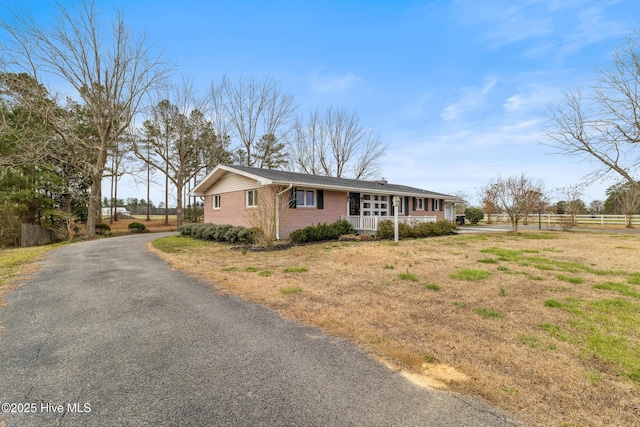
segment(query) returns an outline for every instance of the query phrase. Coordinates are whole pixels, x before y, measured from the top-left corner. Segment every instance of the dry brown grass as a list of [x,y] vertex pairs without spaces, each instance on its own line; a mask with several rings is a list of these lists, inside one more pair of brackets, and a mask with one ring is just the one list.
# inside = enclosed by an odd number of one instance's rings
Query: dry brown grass
[[[463,235],[402,242],[398,245],[381,242],[332,242],[268,252],[242,252],[220,244],[206,243],[184,247],[174,254],[158,253],[178,268],[196,274],[211,283],[216,291],[230,293],[275,309],[283,316],[319,327],[328,333],[351,340],[391,368],[415,382],[481,397],[527,425],[570,426],[640,425],[640,383],[620,374],[618,365],[589,354],[577,344],[555,338],[539,328],[541,323],[560,325],[567,331],[573,331],[575,315],[567,311],[545,306],[545,300],[571,297],[588,301],[610,298],[636,299],[610,291],[594,289],[593,284],[614,280],[620,282],[629,276],[610,272],[605,278],[594,270],[617,270],[639,273],[640,236],[607,234],[546,232],[542,235],[553,239],[534,239],[541,234],[467,236]],[[496,264],[478,263],[479,259],[498,258],[495,254],[480,252],[490,247],[526,251],[523,255],[584,266],[593,270],[573,272],[540,269],[532,265],[501,260]],[[457,280],[449,277],[463,267],[491,272],[489,279],[473,281]],[[475,312],[480,307],[501,313],[504,318],[485,318]],[[557,278],[561,275],[582,278],[583,284],[573,284]],[[638,331],[631,337],[636,354],[640,355]],[[400,279],[400,273],[412,273],[418,281]],[[284,272],[291,267],[307,267],[307,272]],[[302,292],[284,294],[281,289],[300,287]],[[426,289],[425,284],[439,285],[439,290]]]
[[151,217],[150,221],[146,221],[146,217],[125,219],[121,219],[117,221],[110,222],[106,219],[105,223],[109,225],[111,229],[111,233],[116,235],[123,234],[130,234],[128,227],[129,223],[138,222],[144,224],[148,232],[154,232],[175,231],[177,228],[176,224],[177,222],[175,216],[169,216],[169,225],[164,225],[164,217],[155,216]]

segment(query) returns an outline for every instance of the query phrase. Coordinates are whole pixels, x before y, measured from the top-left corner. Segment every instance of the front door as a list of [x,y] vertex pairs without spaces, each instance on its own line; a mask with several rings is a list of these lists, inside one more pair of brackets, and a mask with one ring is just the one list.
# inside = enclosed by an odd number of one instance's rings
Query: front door
[[358,193],[350,193],[349,196],[349,215],[352,216],[360,216],[360,194]]

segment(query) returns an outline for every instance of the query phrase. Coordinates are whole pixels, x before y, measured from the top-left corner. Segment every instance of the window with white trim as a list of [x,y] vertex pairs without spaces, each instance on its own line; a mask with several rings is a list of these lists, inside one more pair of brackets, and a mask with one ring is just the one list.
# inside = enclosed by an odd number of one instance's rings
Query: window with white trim
[[246,207],[257,207],[258,205],[258,191],[257,189],[253,189],[251,190],[247,190],[246,193]]
[[215,209],[220,209],[221,206],[220,201],[220,195],[218,194],[216,194],[212,196],[212,208]]
[[440,200],[438,199],[432,199],[433,201],[432,206],[433,204],[433,211],[439,211],[440,209]]
[[416,198],[416,211],[423,210],[424,210],[424,199],[420,198]]
[[296,207],[315,207],[315,190],[296,189]]

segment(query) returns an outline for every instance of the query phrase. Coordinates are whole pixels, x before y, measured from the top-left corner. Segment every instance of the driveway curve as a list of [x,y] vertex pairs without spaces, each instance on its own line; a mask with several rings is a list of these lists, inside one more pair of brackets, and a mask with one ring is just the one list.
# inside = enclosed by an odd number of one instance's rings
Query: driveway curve
[[43,264],[40,272],[23,280],[25,285],[6,296],[7,306],[0,310],[0,426],[378,426],[505,426],[514,424],[498,412],[471,398],[419,388],[376,362],[349,342],[324,335],[320,330],[283,319],[269,309],[226,295],[216,295],[208,285],[174,270],[144,248],[147,242],[160,236],[144,234],[79,243],[53,250]]

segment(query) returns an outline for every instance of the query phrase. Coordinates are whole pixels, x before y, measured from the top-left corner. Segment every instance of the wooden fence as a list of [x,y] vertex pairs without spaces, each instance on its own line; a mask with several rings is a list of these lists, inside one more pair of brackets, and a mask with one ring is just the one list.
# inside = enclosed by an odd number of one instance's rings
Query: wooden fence
[[[620,225],[625,226],[627,223],[627,215],[587,215],[574,215],[576,225],[585,225],[589,224],[596,225]],[[539,220],[544,225],[551,226],[561,224],[565,224],[570,221],[571,216],[567,214],[541,214],[539,219],[537,214],[532,214],[528,216],[528,223],[533,225],[538,223]],[[492,222],[510,222],[509,216],[505,214],[492,214],[491,217]],[[632,215],[629,219],[632,226],[636,225],[640,225],[640,215]],[[522,218],[519,223],[524,224],[524,218]],[[487,214],[483,220],[487,221]]]
[[22,224],[21,231],[21,240],[20,238],[21,247],[27,247],[43,245],[52,243],[58,240],[56,237],[54,232],[39,225],[26,224]]

